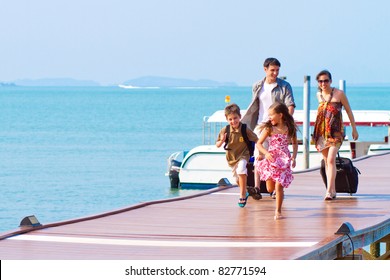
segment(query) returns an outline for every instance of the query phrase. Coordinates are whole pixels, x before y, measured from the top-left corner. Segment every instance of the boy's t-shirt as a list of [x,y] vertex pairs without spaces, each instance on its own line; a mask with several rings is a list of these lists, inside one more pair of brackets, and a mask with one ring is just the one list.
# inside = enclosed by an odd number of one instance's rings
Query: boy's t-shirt
[[[237,164],[240,159],[245,159],[249,162],[250,154],[247,145],[242,135],[241,130],[242,122],[236,130],[230,125],[230,130],[229,141],[227,146],[229,150],[226,150],[226,157],[229,167],[233,167]],[[252,130],[247,127],[246,131],[249,140],[252,141],[257,142],[258,138]],[[223,127],[219,133],[217,141],[223,138],[226,131],[226,127]]]

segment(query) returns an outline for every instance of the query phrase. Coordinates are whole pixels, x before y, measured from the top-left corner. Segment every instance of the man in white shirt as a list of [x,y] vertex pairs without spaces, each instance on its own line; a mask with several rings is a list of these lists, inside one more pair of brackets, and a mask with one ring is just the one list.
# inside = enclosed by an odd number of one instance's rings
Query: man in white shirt
[[[259,136],[261,131],[260,129],[260,125],[268,120],[268,109],[274,102],[278,101],[284,103],[288,108],[291,115],[294,113],[295,105],[292,88],[288,82],[282,79],[278,78],[280,66],[281,66],[280,62],[275,58],[266,58],[263,65],[266,77],[255,83],[252,88],[252,100],[245,114],[242,118],[242,122],[247,124],[250,129],[251,129]],[[249,193],[256,199],[261,199],[260,188],[260,181],[259,176],[256,171],[254,177],[255,190],[257,195],[253,196],[249,188]],[[254,154],[255,158],[260,154],[256,147]]]

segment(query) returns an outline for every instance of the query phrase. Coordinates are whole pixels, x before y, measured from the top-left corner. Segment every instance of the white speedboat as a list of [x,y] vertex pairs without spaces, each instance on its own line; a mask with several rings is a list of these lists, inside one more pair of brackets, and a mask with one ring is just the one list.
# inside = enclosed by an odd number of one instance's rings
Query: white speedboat
[[[212,188],[219,185],[236,184],[232,177],[231,170],[227,163],[223,147],[217,148],[215,144],[216,139],[221,128],[227,124],[223,110],[219,110],[210,116],[204,117],[203,122],[203,145],[197,146],[187,152],[183,151],[174,153],[168,158],[168,174],[172,188],[194,188],[199,189]],[[385,142],[363,142],[357,141],[351,142],[345,140],[339,151],[341,157],[353,158],[375,153],[388,152],[390,148],[389,144]],[[359,126],[386,126],[390,127],[390,111],[364,111],[354,110],[355,123]],[[322,156],[315,148],[313,144],[309,146],[309,168],[313,168],[320,167]],[[304,146],[299,144],[297,158],[297,163],[294,172],[303,171],[307,165],[303,155]],[[303,110],[295,110],[294,117],[298,126],[303,125],[304,114]],[[312,126],[315,122],[316,114],[316,110],[310,110],[310,122]],[[350,125],[347,114],[343,110],[343,118],[345,127]],[[245,111],[240,111],[244,115]]]

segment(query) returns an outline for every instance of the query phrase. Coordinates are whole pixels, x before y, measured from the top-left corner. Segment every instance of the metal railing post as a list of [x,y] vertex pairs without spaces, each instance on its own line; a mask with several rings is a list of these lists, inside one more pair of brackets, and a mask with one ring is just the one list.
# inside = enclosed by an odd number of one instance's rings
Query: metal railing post
[[303,101],[304,118],[303,127],[303,147],[304,169],[308,169],[309,167],[310,145],[310,76],[304,76]]

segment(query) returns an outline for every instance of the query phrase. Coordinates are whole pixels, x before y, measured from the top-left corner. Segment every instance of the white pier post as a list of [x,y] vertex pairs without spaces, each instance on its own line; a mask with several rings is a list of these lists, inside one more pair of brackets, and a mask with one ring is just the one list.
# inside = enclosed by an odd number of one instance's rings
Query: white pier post
[[339,80],[339,89],[342,90],[345,94],[346,90],[346,81],[344,80]]
[[[357,142],[352,140],[351,142],[350,140],[351,155],[351,159],[356,158],[357,154],[356,152],[357,150],[357,146],[358,146]],[[346,80],[339,80],[339,89],[346,93]],[[343,128],[345,129],[344,133],[347,134],[347,127]],[[390,134],[390,131],[389,132]]]
[[304,117],[303,126],[303,147],[304,147],[303,151],[304,169],[308,169],[309,167],[310,144],[310,76],[304,76],[303,102]]

